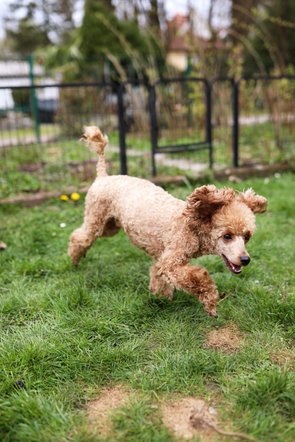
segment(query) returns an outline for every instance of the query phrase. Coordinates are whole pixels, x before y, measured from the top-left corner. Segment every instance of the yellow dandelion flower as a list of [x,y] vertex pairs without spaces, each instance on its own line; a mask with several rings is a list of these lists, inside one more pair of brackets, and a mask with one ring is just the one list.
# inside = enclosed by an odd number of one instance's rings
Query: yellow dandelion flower
[[80,198],[80,194],[76,192],[73,192],[70,197],[72,197],[70,198],[74,201],[78,201]]
[[62,201],[68,201],[69,199],[69,197],[65,194],[61,194],[63,195],[60,195],[59,199]]

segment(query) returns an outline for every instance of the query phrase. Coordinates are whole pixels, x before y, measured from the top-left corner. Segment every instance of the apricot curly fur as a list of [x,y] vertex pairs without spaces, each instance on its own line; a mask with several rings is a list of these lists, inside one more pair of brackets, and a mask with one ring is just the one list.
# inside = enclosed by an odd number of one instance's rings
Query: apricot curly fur
[[[217,289],[207,270],[197,265],[189,265],[190,259],[210,254],[220,255],[225,261],[228,267],[234,272],[240,272],[242,257],[249,257],[244,244],[255,231],[255,214],[265,210],[267,203],[266,199],[254,193],[252,188],[240,194],[229,188],[218,189],[213,185],[202,186],[194,190],[188,197],[186,202],[178,199],[146,180],[127,176],[108,176],[106,170],[104,150],[108,140],[96,126],[86,127],[82,139],[98,153],[97,177],[87,193],[83,225],[73,232],[70,238],[68,251],[73,263],[77,264],[98,237],[115,235],[122,228],[133,244],[142,249],[154,260],[150,270],[150,291],[171,299],[175,288],[186,291],[199,299],[208,313],[213,316],[217,315],[216,309],[218,298]],[[231,241],[224,239],[226,234],[231,236]]]

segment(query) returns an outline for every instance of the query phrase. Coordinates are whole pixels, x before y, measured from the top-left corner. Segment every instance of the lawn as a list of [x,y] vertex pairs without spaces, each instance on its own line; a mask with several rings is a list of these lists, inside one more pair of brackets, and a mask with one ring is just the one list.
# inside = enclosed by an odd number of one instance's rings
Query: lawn
[[[54,200],[35,208],[22,208],[18,206],[1,206],[0,239],[7,244],[7,250],[0,252],[0,309],[1,313],[0,384],[0,440],[5,441],[37,442],[52,441],[174,441],[174,437],[162,423],[159,404],[172,399],[194,396],[212,404],[217,411],[220,428],[242,432],[262,441],[295,441],[295,289],[294,259],[295,201],[295,175],[287,174],[266,179],[254,179],[235,185],[239,190],[251,186],[269,199],[269,212],[257,217],[258,228],[248,248],[253,260],[240,276],[231,275],[218,257],[203,257],[199,261],[207,267],[225,297],[220,301],[218,319],[210,318],[196,299],[182,292],[177,292],[172,302],[154,297],[148,290],[148,272],[150,261],[145,254],[131,245],[124,234],[98,240],[78,268],[73,268],[66,253],[69,233],[81,223],[83,210],[82,200],[76,204]],[[113,423],[108,435],[98,436],[88,423],[86,415],[89,401],[98,397],[102,389],[119,385],[133,391],[133,398],[112,414]],[[221,334],[225,327],[235,331],[240,343],[232,350],[208,345],[208,337],[213,330]],[[169,190],[183,199],[192,189],[183,187]],[[216,435],[214,440],[234,440]]]

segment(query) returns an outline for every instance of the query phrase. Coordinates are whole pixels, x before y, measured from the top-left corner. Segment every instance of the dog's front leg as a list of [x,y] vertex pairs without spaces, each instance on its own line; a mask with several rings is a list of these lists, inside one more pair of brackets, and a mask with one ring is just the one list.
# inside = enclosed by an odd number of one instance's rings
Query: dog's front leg
[[170,299],[172,299],[173,295],[174,288],[173,285],[167,283],[167,278],[164,278],[158,275],[157,265],[153,265],[150,269],[150,282],[149,287],[150,291],[157,295]]
[[204,306],[205,311],[212,316],[217,317],[217,310],[216,312],[218,297],[218,292],[214,283],[210,277],[207,270],[199,266],[193,266],[186,264],[174,264],[163,262],[158,264],[157,269],[159,275],[176,288],[187,292],[197,297]]

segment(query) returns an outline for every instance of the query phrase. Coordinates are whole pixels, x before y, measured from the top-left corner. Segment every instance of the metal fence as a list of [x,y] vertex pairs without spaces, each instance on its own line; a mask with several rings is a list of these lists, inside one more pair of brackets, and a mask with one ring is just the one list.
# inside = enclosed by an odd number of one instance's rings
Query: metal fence
[[[208,80],[201,78],[180,79],[174,79],[160,80],[150,87],[149,102],[151,121],[152,173],[156,176],[156,166],[155,155],[168,153],[173,154],[182,152],[208,150],[209,154],[208,162],[211,169],[213,163],[212,140],[211,107],[212,107],[211,98],[211,86]],[[172,100],[168,100],[168,106],[165,97],[168,89],[172,90]],[[161,130],[161,124],[166,123],[166,134],[164,129]],[[165,121],[165,116],[169,116],[169,121]],[[171,128],[170,122],[174,122]],[[183,114],[182,109],[185,110]]]
[[294,153],[295,147],[294,110],[295,88],[295,76],[282,76],[235,79],[229,78],[217,78],[210,81],[204,78],[177,78],[158,81],[152,84],[131,81],[120,84],[92,83],[58,84],[36,84],[29,86],[0,86],[0,144],[1,176],[0,180],[1,196],[26,191],[48,190],[54,187],[62,189],[69,184],[79,185],[93,178],[95,156],[77,143],[84,125],[97,125],[110,136],[110,145],[108,156],[112,174],[119,172],[143,176],[178,173],[181,164],[186,158],[185,168],[194,170],[193,165],[201,165],[205,167],[250,164],[254,162],[272,162],[283,159],[288,160]]
[[282,75],[280,76],[258,76],[250,78],[245,77],[237,80],[230,78],[217,78],[212,81],[212,118],[214,153],[216,162],[223,165],[223,158],[230,158],[232,166],[237,167],[246,165],[250,166],[259,163],[273,163],[279,161],[287,161],[295,155],[295,111],[294,107],[295,97],[295,75]]

